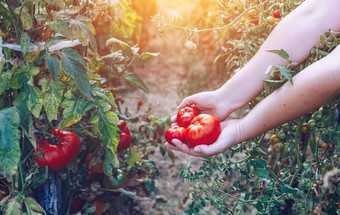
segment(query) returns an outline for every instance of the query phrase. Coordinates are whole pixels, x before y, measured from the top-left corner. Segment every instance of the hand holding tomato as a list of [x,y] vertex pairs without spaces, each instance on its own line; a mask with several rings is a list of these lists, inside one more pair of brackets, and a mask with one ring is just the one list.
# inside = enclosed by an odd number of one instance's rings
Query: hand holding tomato
[[180,127],[184,127],[185,128],[189,126],[193,118],[200,114],[199,110],[195,107],[191,106],[186,106],[186,107],[179,109],[177,115],[177,122]]
[[239,142],[240,137],[238,135],[240,134],[237,132],[239,129],[239,120],[227,120],[220,123],[221,125],[221,132],[219,136],[216,140],[215,142],[210,145],[199,145],[192,147],[191,147],[187,144],[182,142],[177,139],[175,139],[171,142],[174,144],[166,143],[165,144],[166,147],[174,150],[181,151],[190,155],[200,157],[207,157],[215,155],[221,153],[235,145]]

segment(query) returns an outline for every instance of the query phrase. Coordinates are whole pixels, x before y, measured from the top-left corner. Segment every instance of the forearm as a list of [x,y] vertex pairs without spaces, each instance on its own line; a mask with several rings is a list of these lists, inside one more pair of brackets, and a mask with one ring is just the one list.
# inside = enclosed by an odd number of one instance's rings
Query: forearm
[[228,100],[232,100],[233,109],[236,109],[246,104],[263,90],[263,80],[267,79],[265,72],[270,65],[278,65],[287,64],[287,61],[275,54],[267,52],[269,50],[276,50],[283,49],[288,53],[293,61],[299,63],[307,58],[312,47],[319,43],[319,36],[331,29],[335,31],[340,30],[340,13],[337,11],[340,6],[340,1],[336,0],[328,0],[324,1],[314,0],[309,0],[301,5],[282,20],[271,33],[253,58],[231,79],[217,91],[221,96],[228,95]]
[[240,121],[238,132],[238,143],[255,137],[277,126],[295,119],[317,108],[340,92],[340,63],[338,59],[340,59],[340,46],[326,57],[306,68],[293,78],[293,86],[289,81],[262,101],[246,116],[242,119]]

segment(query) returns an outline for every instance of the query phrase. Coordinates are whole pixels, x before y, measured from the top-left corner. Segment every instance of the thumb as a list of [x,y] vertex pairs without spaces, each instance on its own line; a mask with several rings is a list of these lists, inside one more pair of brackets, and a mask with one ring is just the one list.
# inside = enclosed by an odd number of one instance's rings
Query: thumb
[[180,109],[187,106],[195,105],[196,103],[195,97],[193,96],[188,96],[190,97],[186,97],[185,100],[184,98],[177,108],[178,109]]

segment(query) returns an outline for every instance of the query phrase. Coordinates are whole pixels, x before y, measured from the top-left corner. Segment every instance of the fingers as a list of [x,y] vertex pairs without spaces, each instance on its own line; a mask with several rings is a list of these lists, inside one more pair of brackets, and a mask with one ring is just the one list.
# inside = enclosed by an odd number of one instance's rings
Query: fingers
[[188,96],[190,97],[186,97],[185,100],[184,98],[177,108],[178,109],[180,109],[187,106],[191,106],[196,104],[195,97],[193,96]]

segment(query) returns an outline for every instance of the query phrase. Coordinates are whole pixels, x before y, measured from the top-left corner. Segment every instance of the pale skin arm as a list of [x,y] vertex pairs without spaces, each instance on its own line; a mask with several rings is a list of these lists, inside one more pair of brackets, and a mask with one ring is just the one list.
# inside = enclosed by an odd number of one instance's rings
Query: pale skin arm
[[[276,50],[283,49],[288,53],[293,61],[299,63],[308,57],[311,48],[319,43],[319,36],[331,29],[334,31],[340,31],[340,14],[338,11],[340,4],[340,0],[308,0],[302,4],[283,19],[270,34],[256,54],[233,78],[229,80],[221,87],[215,91],[203,92],[188,97],[183,100],[177,108],[195,104],[202,113],[209,113],[215,116],[221,121],[225,119],[230,113],[246,104],[263,90],[263,80],[267,79],[265,72],[270,65],[280,65],[287,64],[287,61],[275,54],[267,52],[269,50]],[[172,116],[172,121],[176,122],[176,117]]]
[[[284,18],[268,37],[260,49],[252,59],[231,79],[218,89],[214,91],[204,92],[185,98],[177,108],[181,108],[187,105],[195,105],[203,113],[209,113],[214,115],[221,121],[223,121],[230,113],[246,104],[263,90],[263,82],[267,77],[265,72],[269,65],[282,65],[288,62],[275,54],[267,52],[267,50],[283,49],[287,51],[293,61],[299,63],[308,57],[310,49],[319,43],[319,36],[330,29],[336,31],[340,31],[340,15],[337,11],[340,6],[340,1],[336,0],[328,0],[324,1],[312,0],[308,0]],[[321,66],[320,64],[335,55],[339,53],[338,49],[331,55],[327,56],[326,58],[301,72],[295,77],[293,86],[285,85],[262,102],[242,120],[230,120],[222,122],[222,133],[217,141],[208,147],[201,146],[193,149],[177,140],[172,141],[176,146],[166,143],[166,146],[175,150],[181,150],[189,154],[196,156],[210,156],[224,151],[238,143],[252,138],[276,126],[300,116],[321,104],[334,95],[330,92],[338,91],[339,83],[336,78],[329,81],[336,82],[335,86],[324,80],[327,76],[326,71],[334,76],[339,76],[339,71],[333,71],[336,70],[331,65],[337,65],[337,61],[328,60],[329,62]],[[308,81],[309,86],[313,85],[318,87],[312,89],[318,89],[316,93],[312,94],[308,94],[308,90],[303,91],[303,80]],[[282,108],[294,103],[294,108],[290,109],[291,110]],[[275,100],[281,100],[285,102],[284,104],[279,103]],[[176,122],[176,116],[172,116],[172,121]],[[249,126],[253,123],[257,124],[255,127]],[[301,104],[302,100],[307,103],[305,105]],[[317,97],[318,93],[326,93]],[[308,97],[311,101],[305,101]],[[268,113],[271,117],[266,117]],[[308,73],[309,70],[314,72]],[[295,97],[298,95],[303,97]]]
[[193,149],[177,140],[172,141],[177,146],[172,146],[167,143],[168,147],[176,150],[180,150],[188,154],[195,156],[211,156],[223,152],[238,143],[251,139],[277,126],[295,119],[313,110],[326,102],[340,92],[340,45],[334,51],[327,56],[311,65],[303,70],[293,78],[293,86],[289,81],[262,101],[243,118],[239,120],[227,120],[222,123],[223,130],[220,136],[215,143],[209,146],[198,146]]

